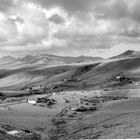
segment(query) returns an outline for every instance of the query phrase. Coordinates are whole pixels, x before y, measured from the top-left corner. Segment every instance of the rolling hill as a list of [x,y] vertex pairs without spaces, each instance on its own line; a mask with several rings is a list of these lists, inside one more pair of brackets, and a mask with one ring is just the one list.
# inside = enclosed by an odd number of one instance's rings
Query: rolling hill
[[119,55],[112,57],[110,58],[113,59],[125,58],[136,57],[140,57],[140,51],[129,50]]
[[[140,80],[140,57],[130,57],[126,59],[115,59],[117,60],[112,59],[105,61],[105,60],[84,64],[78,63],[80,64],[71,64],[67,65],[63,62],[57,59],[56,55],[55,58],[48,59],[45,55],[41,56],[33,57],[30,59],[33,60],[32,58],[39,58],[38,60],[29,64],[25,63],[20,64],[18,59],[18,63],[12,63],[12,65],[6,65],[2,67],[1,66],[0,77],[0,88],[3,89],[12,89],[10,88],[17,89],[23,87],[27,85],[42,85],[55,84],[69,88],[69,87],[78,88],[89,87],[100,86],[103,84],[107,84],[111,81],[112,77],[113,77],[122,73],[128,77],[138,81]],[[122,55],[124,56],[128,56],[132,53],[134,54],[134,52],[130,52],[130,51]],[[50,65],[48,67],[46,63]],[[60,65],[55,65],[60,63]],[[28,59],[24,59],[22,60],[26,60]],[[29,55],[28,58],[30,58]]]
[[0,59],[0,64],[6,64],[11,63],[16,61],[16,58],[15,58],[11,56],[5,56],[1,58]]

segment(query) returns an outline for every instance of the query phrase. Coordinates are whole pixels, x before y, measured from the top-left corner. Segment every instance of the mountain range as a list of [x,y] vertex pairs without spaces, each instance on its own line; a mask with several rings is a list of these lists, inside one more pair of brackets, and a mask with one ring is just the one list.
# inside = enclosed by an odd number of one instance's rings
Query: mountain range
[[[61,56],[46,54],[40,54],[38,55],[27,55],[21,58],[17,58],[10,56],[5,56],[0,58],[0,64],[17,63],[17,62],[19,63],[36,64],[40,64],[55,65],[64,64],[81,63],[87,63],[89,62],[100,61],[104,59],[100,57],[85,56],[83,55],[76,57],[65,56]],[[136,57],[140,57],[140,51],[128,50],[127,51],[121,54],[110,58],[111,59],[118,59],[127,58]]]
[[21,62],[23,62],[29,64],[43,64],[54,65],[59,64],[57,65],[61,64],[65,64],[78,63],[83,63],[97,61],[104,59],[100,57],[81,56],[75,57],[66,56],[62,57],[64,56],[60,56],[45,54],[41,54],[39,55],[35,55],[37,56],[31,55],[27,55],[21,58],[15,58],[11,56],[5,56],[1,58],[0,59],[0,63],[7,64],[7,63],[18,62],[16,61]]

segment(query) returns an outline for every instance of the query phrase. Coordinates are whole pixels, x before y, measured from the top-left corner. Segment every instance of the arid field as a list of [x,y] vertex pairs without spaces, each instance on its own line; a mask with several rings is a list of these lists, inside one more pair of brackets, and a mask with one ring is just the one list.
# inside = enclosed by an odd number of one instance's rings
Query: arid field
[[[0,138],[8,140],[11,135],[14,140],[23,139],[33,139],[51,140],[86,139],[99,139],[104,138],[108,139],[113,138],[140,138],[140,133],[139,129],[140,121],[140,56],[138,52],[130,51],[130,50],[120,55],[109,59],[102,59],[94,61],[89,59],[85,61],[77,59],[82,62],[78,63],[76,58],[71,58],[59,59],[59,63],[56,62],[57,57],[50,60],[45,56],[33,61],[31,56],[23,59],[10,61],[12,59],[4,58],[0,64]],[[11,134],[12,130],[22,131],[22,135],[18,133],[16,134]]]

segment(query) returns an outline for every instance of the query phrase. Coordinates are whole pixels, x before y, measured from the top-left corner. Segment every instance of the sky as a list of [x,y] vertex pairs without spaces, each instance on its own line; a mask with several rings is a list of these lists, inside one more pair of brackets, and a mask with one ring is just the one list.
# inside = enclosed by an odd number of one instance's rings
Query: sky
[[140,51],[140,0],[0,0],[0,56],[6,55],[10,55],[21,56],[27,54],[32,54],[45,53],[58,55],[65,56],[77,56],[81,55],[92,56],[98,56],[106,58],[119,54],[127,50],[135,50]]

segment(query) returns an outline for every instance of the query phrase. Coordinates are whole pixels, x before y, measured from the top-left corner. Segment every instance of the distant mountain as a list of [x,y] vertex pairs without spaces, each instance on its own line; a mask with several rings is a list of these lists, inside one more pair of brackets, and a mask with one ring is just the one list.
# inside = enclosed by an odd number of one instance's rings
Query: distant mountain
[[17,60],[15,59],[17,58],[15,58],[11,56],[5,56],[1,58],[0,59],[0,63],[2,64],[3,62],[3,64],[7,63],[11,63]]
[[60,61],[67,64],[74,63],[78,63],[89,62],[102,60],[104,58],[98,57],[84,56],[83,55],[81,56],[76,57],[64,56],[60,56],[45,54],[40,54],[39,56],[40,58],[44,58],[44,57],[48,59],[49,60],[55,60]]
[[8,63],[12,63],[17,61],[19,64],[19,62],[28,64],[32,64],[36,65],[40,64],[43,65],[41,64],[50,65],[48,66],[53,65],[57,65],[76,63],[85,63],[102,60],[104,58],[99,57],[83,56],[74,57],[66,56],[60,56],[45,54],[40,54],[38,55],[27,55],[21,58],[15,58],[11,56],[5,56],[1,58],[0,59],[0,63],[3,64]]
[[64,61],[67,63],[76,63],[89,62],[102,60],[102,58],[100,57],[94,57],[84,56],[80,56],[78,57],[63,57]]
[[64,56],[60,56],[45,54],[41,54],[34,56],[30,55],[26,55],[25,57],[17,59],[23,62],[30,63],[43,64],[47,63],[45,64],[50,64],[51,66],[51,62],[53,64],[59,63],[57,64],[63,64],[78,63],[89,62],[96,61],[104,59],[100,57],[96,57],[82,56],[76,57]]
[[38,60],[39,58],[36,56],[30,55],[26,55],[25,57],[17,59],[23,62],[30,63],[32,63]]
[[140,57],[140,51],[128,50],[127,51],[119,55],[112,57],[110,58],[113,59],[125,58],[136,57]]

